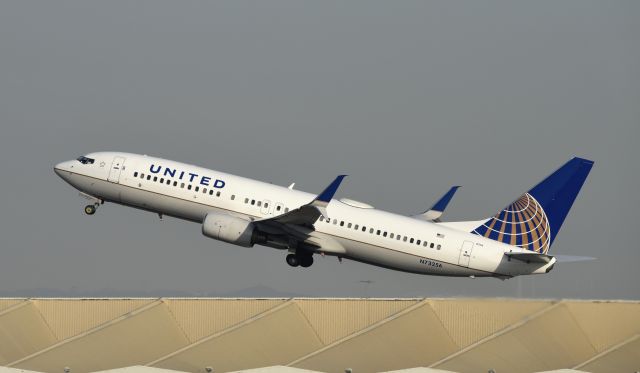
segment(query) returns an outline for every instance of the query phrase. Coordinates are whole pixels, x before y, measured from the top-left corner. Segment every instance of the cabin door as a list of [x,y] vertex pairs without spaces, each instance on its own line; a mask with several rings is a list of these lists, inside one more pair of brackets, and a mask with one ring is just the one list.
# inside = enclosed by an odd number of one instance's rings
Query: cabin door
[[473,249],[474,243],[470,241],[464,241],[460,250],[459,258],[459,262],[458,264],[463,266],[465,267],[469,267],[470,257],[471,259],[471,254]]
[[124,168],[124,164],[125,158],[121,157],[114,157],[109,174],[108,179],[108,181],[115,183],[118,183],[122,169]]

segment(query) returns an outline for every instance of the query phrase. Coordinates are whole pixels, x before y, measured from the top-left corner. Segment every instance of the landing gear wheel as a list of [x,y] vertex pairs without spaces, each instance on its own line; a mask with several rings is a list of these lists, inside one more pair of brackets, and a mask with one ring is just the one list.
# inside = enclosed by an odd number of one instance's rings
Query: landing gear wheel
[[294,254],[290,254],[286,256],[286,261],[290,266],[295,267],[299,266],[300,264],[299,258],[295,255]]
[[313,256],[309,255],[305,256],[302,256],[300,259],[300,266],[304,268],[306,268],[310,267],[313,263]]
[[86,207],[85,205],[84,211],[87,215],[91,215],[95,214],[95,213],[97,209],[95,205],[87,205]]

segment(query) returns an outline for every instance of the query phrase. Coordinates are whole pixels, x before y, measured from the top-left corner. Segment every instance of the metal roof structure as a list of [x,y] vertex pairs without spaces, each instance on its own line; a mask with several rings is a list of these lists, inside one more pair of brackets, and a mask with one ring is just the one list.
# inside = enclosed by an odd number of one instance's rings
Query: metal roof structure
[[215,298],[43,299],[0,299],[0,366],[44,372],[62,372],[68,366],[72,373],[84,373],[138,365],[188,372],[206,372],[208,366],[216,373],[279,365],[324,372],[341,372],[350,367],[354,373],[390,371],[418,367],[426,367],[461,373],[493,370],[497,372],[525,373],[567,368],[590,372],[634,372],[640,368],[640,301],[529,300],[501,299],[244,299]]
[[[137,365],[137,366],[124,367],[120,368],[111,369],[98,372],[93,373],[184,373],[182,372],[152,367],[144,366]],[[69,373],[73,373],[70,370]]]
[[0,366],[0,373],[40,373],[21,369],[11,368],[4,367]]
[[252,369],[242,370],[234,372],[232,373],[321,373],[323,372],[314,371],[303,369],[291,367],[283,366],[273,366],[269,367],[255,368]]
[[413,368],[383,372],[384,373],[456,373],[454,372],[437,369],[420,367],[415,367],[417,368]]

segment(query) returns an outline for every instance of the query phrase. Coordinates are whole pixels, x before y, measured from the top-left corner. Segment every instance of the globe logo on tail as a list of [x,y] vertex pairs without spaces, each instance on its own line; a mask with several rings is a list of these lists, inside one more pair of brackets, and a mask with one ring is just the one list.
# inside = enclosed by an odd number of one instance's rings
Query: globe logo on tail
[[473,233],[514,246],[520,247],[524,249],[544,254],[548,252],[550,244],[551,232],[548,219],[542,207],[534,197],[528,193],[525,193],[517,200],[508,206],[494,217],[488,220],[482,225],[474,230]]

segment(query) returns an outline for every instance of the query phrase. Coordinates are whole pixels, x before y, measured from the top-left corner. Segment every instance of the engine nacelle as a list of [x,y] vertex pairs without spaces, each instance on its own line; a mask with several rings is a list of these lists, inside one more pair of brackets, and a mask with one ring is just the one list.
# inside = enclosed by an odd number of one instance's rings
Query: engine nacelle
[[221,214],[211,213],[206,215],[202,225],[202,232],[205,236],[229,243],[245,247],[252,247],[255,243],[259,241],[259,236],[254,224],[251,222],[237,217]]

